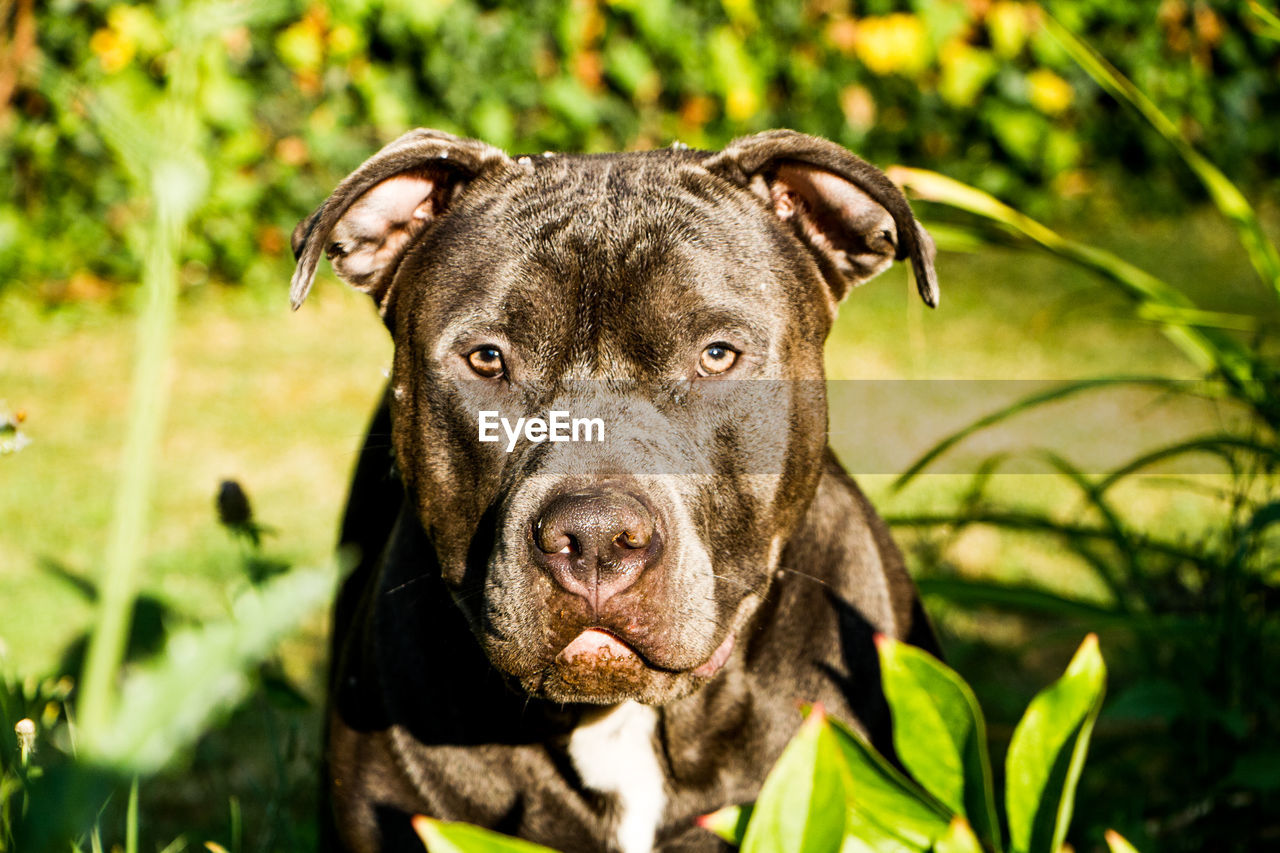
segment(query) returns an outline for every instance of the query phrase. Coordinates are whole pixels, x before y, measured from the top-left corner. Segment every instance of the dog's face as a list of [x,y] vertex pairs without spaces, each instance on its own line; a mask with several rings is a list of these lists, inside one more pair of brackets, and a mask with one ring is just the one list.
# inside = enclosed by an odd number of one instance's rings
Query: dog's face
[[[530,694],[564,702],[670,701],[716,675],[766,592],[783,547],[815,492],[827,435],[821,348],[839,298],[901,257],[911,256],[925,301],[936,303],[931,244],[897,190],[876,170],[831,143],[784,131],[740,140],[720,154],[673,149],[639,154],[513,158],[480,143],[419,130],[390,145],[349,177],[296,233],[295,305],[304,297],[322,250],[343,279],[373,295],[394,337],[393,440],[399,465],[448,585],[491,662]],[[523,418],[550,420],[560,411],[562,441],[541,440],[556,424],[514,436],[506,430]]]

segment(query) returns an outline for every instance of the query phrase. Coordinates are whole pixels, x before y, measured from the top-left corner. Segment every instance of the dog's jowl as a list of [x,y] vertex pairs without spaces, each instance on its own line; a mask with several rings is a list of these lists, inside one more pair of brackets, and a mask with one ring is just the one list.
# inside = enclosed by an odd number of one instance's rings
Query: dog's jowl
[[[483,143],[420,129],[390,144],[348,177],[294,235],[293,305],[302,304],[323,254],[345,282],[371,295],[396,345],[391,381],[355,473],[341,539],[359,558],[336,603],[326,754],[326,844],[337,851],[422,850],[409,825],[413,814],[467,821],[568,851],[718,850],[722,842],[695,825],[696,816],[756,797],[764,776],[800,723],[800,702],[819,702],[892,752],[873,643],[876,632],[932,647],[932,636],[887,529],[827,449],[822,347],[840,300],[898,259],[910,261],[923,300],[937,304],[932,242],[885,175],[832,142],[782,130],[739,139],[719,153],[674,148],[642,153],[513,157]],[[588,440],[550,440],[553,420],[561,439],[585,423]]]

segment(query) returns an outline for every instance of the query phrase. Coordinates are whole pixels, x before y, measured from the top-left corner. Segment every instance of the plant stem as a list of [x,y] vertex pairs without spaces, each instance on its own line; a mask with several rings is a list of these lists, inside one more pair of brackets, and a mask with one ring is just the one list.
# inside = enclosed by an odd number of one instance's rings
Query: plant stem
[[114,706],[114,683],[126,646],[136,588],[135,577],[142,554],[156,455],[168,400],[167,374],[172,325],[176,311],[178,285],[174,259],[183,221],[166,202],[166,193],[152,193],[156,206],[143,278],[146,303],[138,325],[137,348],[128,431],[104,566],[97,623],[91,637],[83,673],[79,713],[84,741],[92,746],[102,738]]

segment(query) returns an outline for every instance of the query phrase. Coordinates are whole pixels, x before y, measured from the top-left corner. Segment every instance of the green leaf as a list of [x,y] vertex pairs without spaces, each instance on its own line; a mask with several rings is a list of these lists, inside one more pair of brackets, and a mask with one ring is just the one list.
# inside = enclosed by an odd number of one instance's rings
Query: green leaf
[[741,846],[746,829],[753,812],[753,805],[747,804],[726,806],[712,813],[703,815],[697,819],[697,824],[704,829],[708,830],[722,839],[736,846]]
[[846,826],[846,838],[853,837],[871,844],[876,850],[891,842],[908,849],[925,850],[946,831],[950,815],[945,808],[903,775],[878,753],[858,734],[838,721],[830,720],[830,724],[844,763],[846,796],[850,813]]
[[476,826],[459,822],[441,821],[419,815],[412,818],[412,825],[429,853],[554,853],[551,849],[534,843],[510,837]]
[[924,651],[880,635],[877,639],[884,689],[894,721],[894,744],[900,760],[922,786],[953,813],[969,819],[979,836],[998,848],[1000,843],[986,739],[985,724],[980,707],[970,688],[956,673]]
[[1017,853],[1053,853],[1060,848],[1071,818],[1075,789],[1087,750],[1091,731],[1100,709],[1105,688],[1105,665],[1099,652],[1096,634],[1085,638],[1062,678],[1035,696],[1014,732],[1008,752],[1006,770],[1006,799],[1011,847]]
[[830,853],[839,849],[844,836],[846,803],[839,747],[832,728],[825,724],[825,714],[816,706],[765,779],[742,843],[742,853]]
[[957,816],[952,821],[944,835],[938,839],[933,849],[937,853],[982,853],[982,847],[969,824],[961,817]]
[[845,824],[845,836],[839,849],[841,853],[924,853],[931,848],[927,845],[922,846],[905,842],[900,836],[873,820],[864,812],[852,808],[846,813]]

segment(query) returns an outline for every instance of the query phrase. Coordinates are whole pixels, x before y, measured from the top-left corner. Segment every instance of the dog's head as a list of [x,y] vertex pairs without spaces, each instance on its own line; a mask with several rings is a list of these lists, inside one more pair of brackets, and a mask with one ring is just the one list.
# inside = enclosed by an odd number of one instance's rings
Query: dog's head
[[[910,258],[921,296],[932,306],[938,299],[932,244],[897,188],[878,170],[831,142],[784,130],[743,138],[717,153],[681,149],[599,156],[549,155],[513,158],[481,142],[419,129],[387,146],[353,173],[294,234],[293,305],[305,299],[322,253],[346,282],[372,295],[394,339],[393,440],[399,466],[449,587],[493,665],[531,694],[559,701],[660,703],[686,694],[714,675],[731,656],[737,636],[765,596],[784,545],[814,497],[827,437],[822,350],[839,299],[898,259]],[[554,420],[558,411],[562,441],[545,440],[556,424],[507,433],[522,417]]]

